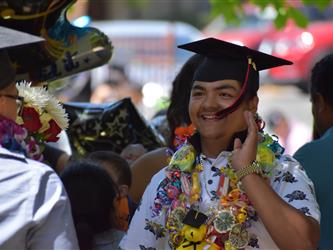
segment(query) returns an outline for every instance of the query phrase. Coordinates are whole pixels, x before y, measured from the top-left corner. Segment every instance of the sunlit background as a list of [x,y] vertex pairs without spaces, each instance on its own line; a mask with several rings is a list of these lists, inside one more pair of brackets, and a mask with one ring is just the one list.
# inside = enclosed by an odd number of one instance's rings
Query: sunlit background
[[211,4],[206,0],[107,0],[79,1],[68,11],[68,19],[75,25],[79,27],[95,27],[104,32],[110,39],[114,48],[112,57],[107,65],[62,80],[60,85],[64,86],[58,91],[58,96],[64,101],[78,101],[99,103],[116,101],[126,96],[130,96],[137,107],[147,120],[151,119],[160,109],[167,108],[172,82],[178,70],[192,54],[178,49],[177,45],[208,37],[215,37],[288,59],[294,62],[294,66],[277,68],[261,73],[261,88],[259,92],[260,99],[265,105],[259,105],[259,112],[266,121],[267,126],[272,131],[283,116],[288,122],[290,131],[294,126],[299,133],[294,140],[298,142],[295,149],[311,138],[312,124],[311,106],[307,91],[311,69],[316,61],[325,55],[333,51],[333,9],[329,7],[322,10],[303,5],[294,0],[294,7],[309,19],[309,25],[305,28],[299,28],[294,21],[287,20],[284,28],[278,30],[274,24],[277,14],[274,8],[268,7],[261,11],[256,7],[248,4],[244,5],[244,13],[240,15],[237,23],[226,22],[224,15],[212,16]]

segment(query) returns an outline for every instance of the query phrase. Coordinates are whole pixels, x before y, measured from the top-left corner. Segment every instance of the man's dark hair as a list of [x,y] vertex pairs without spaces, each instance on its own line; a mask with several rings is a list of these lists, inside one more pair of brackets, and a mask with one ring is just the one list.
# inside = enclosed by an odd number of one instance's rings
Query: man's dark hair
[[189,58],[188,61],[182,67],[172,83],[172,90],[170,98],[170,105],[167,111],[167,118],[170,130],[170,137],[168,142],[168,146],[173,147],[174,134],[174,130],[178,127],[182,125],[191,123],[189,115],[188,108],[190,97],[191,89],[193,84],[193,80],[194,74],[197,68],[202,62],[204,59],[203,55],[196,54]]
[[317,93],[321,94],[326,102],[333,107],[333,54],[329,54],[322,59],[318,62],[317,62],[312,70],[311,82],[310,89],[311,96],[312,96],[316,93]]
[[114,172],[116,176],[117,176],[115,181],[120,185],[127,185],[130,187],[132,182],[132,178],[131,171],[130,167],[127,161],[124,159],[118,154],[114,152],[110,151],[95,151],[88,155],[88,159],[89,159],[102,165],[106,168],[111,168],[113,169],[109,169]]

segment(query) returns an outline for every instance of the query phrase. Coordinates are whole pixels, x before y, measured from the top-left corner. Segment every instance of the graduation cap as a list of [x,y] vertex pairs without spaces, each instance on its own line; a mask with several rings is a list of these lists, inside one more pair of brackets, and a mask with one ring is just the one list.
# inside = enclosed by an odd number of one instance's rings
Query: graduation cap
[[8,55],[7,50],[15,47],[22,46],[29,44],[36,43],[44,41],[44,39],[39,37],[22,32],[0,26],[0,90],[4,88],[9,84],[13,82],[15,78],[15,69],[12,67],[10,59]]
[[203,224],[205,223],[208,217],[204,214],[198,211],[191,209],[191,211],[190,209],[186,215],[183,220],[183,224],[185,224],[193,227],[198,228]]
[[236,101],[229,107],[219,112],[218,116],[223,117],[232,112],[239,106],[247,92],[256,93],[259,87],[259,75],[258,71],[280,66],[285,65],[291,65],[293,62],[264,53],[259,51],[251,49],[245,46],[241,46],[214,38],[205,39],[185,44],[178,46],[179,48],[193,52],[205,56],[205,60],[199,66],[194,75],[193,81],[198,81],[211,82],[221,80],[230,79],[237,80],[242,86],[240,94]]

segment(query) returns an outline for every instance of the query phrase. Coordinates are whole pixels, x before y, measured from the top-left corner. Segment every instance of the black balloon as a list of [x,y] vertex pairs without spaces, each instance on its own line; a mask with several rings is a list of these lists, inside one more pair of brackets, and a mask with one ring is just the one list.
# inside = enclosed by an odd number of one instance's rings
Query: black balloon
[[110,104],[73,103],[65,103],[64,107],[69,115],[70,123],[69,127],[67,131],[74,155],[80,156],[84,156],[89,153],[98,150],[110,150],[119,153],[128,145],[139,143],[143,145],[148,151],[161,147],[161,143],[155,133],[147,124],[128,97],[121,100]]

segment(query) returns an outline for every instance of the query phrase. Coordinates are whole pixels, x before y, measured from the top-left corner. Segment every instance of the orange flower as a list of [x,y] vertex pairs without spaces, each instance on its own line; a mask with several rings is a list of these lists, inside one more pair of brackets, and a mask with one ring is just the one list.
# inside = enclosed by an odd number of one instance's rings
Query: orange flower
[[188,125],[190,126],[184,127],[177,127],[175,130],[175,135],[177,136],[184,137],[188,137],[192,136],[195,131],[195,128],[193,124]]

